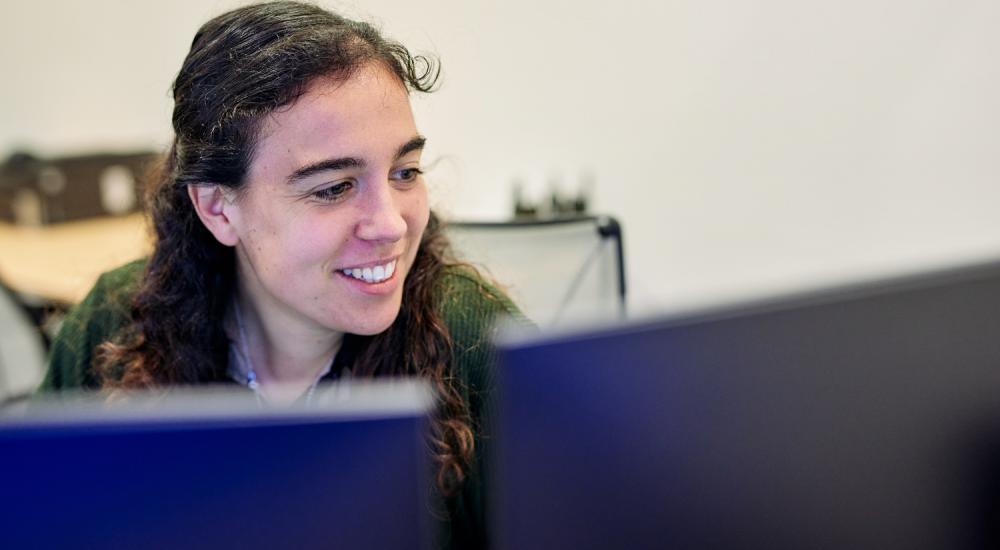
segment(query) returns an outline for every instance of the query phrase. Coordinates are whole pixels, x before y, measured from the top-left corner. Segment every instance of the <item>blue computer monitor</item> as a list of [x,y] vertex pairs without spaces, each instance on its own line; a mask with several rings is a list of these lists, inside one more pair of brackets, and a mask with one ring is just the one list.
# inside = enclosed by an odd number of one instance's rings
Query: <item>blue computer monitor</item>
[[173,396],[150,401],[136,397],[109,410],[76,399],[67,403],[35,405],[28,414],[3,418],[0,426],[0,548],[271,548],[431,548],[434,533],[426,433],[431,400],[427,387],[420,384],[370,385],[352,384],[317,392],[313,407],[261,409],[252,397],[225,395]]
[[584,548],[952,549],[1000,548],[1000,262],[973,266],[578,333],[503,342],[496,462],[495,530],[499,549]]

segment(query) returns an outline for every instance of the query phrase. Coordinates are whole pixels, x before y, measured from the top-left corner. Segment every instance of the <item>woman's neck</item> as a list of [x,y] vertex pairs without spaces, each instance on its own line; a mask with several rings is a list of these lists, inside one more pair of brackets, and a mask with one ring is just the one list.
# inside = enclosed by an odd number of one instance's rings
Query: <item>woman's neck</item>
[[254,371],[261,395],[273,402],[284,402],[293,401],[307,391],[330,367],[343,339],[342,333],[281,318],[277,315],[262,314],[262,308],[242,293],[238,293],[234,302],[235,335],[240,343],[242,353],[247,355],[248,367]]

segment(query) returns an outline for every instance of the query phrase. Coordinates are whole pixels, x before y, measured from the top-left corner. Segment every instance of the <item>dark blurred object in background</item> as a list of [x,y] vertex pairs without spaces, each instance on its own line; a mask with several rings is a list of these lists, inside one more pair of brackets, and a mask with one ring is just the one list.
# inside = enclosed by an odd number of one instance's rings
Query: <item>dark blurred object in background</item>
[[158,156],[156,152],[102,153],[44,159],[21,151],[11,154],[0,166],[0,220],[23,225],[43,225],[98,216],[127,214],[142,209],[143,185],[147,172],[153,165]]

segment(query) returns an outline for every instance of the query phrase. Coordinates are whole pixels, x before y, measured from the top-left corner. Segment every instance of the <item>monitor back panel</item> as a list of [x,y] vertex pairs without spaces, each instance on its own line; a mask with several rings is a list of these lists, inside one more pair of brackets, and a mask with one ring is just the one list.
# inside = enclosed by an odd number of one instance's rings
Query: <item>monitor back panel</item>
[[301,418],[244,418],[135,422],[71,422],[67,425],[7,426],[0,430],[0,546],[11,548],[423,548],[429,546],[430,515],[424,417],[416,415],[394,415],[378,418],[324,418],[313,415]]
[[980,548],[1000,546],[1000,278],[1000,266],[990,265],[858,289],[776,301],[765,306],[734,309],[505,346],[498,439],[496,521],[500,548],[672,548],[871,549]]

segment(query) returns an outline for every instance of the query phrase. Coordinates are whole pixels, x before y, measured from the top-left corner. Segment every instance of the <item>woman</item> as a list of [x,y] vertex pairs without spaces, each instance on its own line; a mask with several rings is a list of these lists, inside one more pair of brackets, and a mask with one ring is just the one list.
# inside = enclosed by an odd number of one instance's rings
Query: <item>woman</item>
[[480,441],[491,358],[487,333],[497,315],[520,315],[508,299],[473,273],[446,260],[447,246],[429,209],[420,164],[425,139],[416,130],[408,98],[409,90],[430,92],[438,73],[433,63],[380,36],[373,28],[298,2],[277,2],[236,9],[207,22],[198,32],[174,84],[174,141],[148,199],[157,242],[152,256],[104,275],[81,305],[69,315],[54,345],[43,389],[98,388],[113,390],[224,382],[242,383],[266,402],[308,401],[317,384],[349,373],[354,377],[417,375],[430,380],[440,393],[433,433],[438,488],[447,498],[451,545],[464,547],[484,545]]

